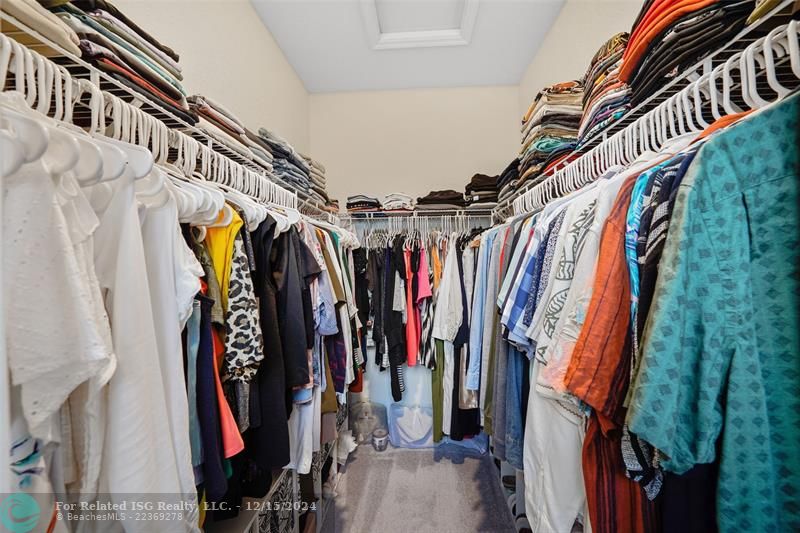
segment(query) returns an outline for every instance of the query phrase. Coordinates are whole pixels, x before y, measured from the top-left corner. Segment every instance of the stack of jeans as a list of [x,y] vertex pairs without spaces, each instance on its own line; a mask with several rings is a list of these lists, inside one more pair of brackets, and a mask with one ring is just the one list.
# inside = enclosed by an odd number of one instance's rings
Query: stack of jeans
[[311,189],[310,166],[308,162],[285,140],[273,132],[262,127],[258,132],[261,140],[269,146],[273,157],[273,167],[275,175],[286,183],[297,189],[306,193],[310,193]]
[[330,199],[327,190],[327,183],[325,173],[326,172],[325,168],[322,164],[308,156],[301,154],[308,164],[309,166],[309,174],[311,191],[310,192],[311,196],[321,203],[330,206]]

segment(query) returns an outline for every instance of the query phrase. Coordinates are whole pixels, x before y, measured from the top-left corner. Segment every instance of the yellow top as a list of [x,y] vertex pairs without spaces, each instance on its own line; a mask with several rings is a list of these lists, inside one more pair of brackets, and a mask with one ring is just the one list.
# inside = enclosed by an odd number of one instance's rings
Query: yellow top
[[[229,225],[220,227],[208,227],[206,236],[205,243],[210,255],[221,291],[223,311],[227,312],[228,306],[228,293],[234,245],[235,238],[243,224],[243,220],[235,210],[233,210],[233,219]],[[224,217],[224,210],[220,212],[219,221]]]

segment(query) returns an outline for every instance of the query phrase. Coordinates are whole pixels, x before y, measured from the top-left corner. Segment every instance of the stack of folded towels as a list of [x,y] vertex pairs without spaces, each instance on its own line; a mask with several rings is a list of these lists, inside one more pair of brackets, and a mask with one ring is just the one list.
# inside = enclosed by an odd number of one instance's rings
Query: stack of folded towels
[[490,176],[480,173],[476,173],[471,179],[465,188],[465,197],[468,208],[481,209],[491,209],[497,205],[499,192],[498,187],[499,176]]
[[632,28],[630,38],[622,58],[619,78],[630,85],[632,92],[632,105],[636,106],[660,89],[672,79],[733,38],[745,26],[749,15],[754,12],[756,1],[750,0],[724,2],[713,0],[696,0],[691,2],[676,0],[664,0],[659,2],[646,2]]
[[310,165],[288,142],[273,132],[262,127],[258,132],[261,140],[269,146],[273,157],[272,163],[275,175],[280,179],[294,188],[303,192],[309,194],[311,190]]
[[319,202],[326,205],[330,205],[330,200],[327,191],[327,183],[325,173],[326,172],[325,168],[322,164],[308,156],[300,154],[308,164],[309,168],[310,188],[311,186],[310,196]]
[[108,0],[41,0],[41,4],[48,8],[69,28],[78,36],[81,56],[122,84],[148,98],[161,107],[191,124],[196,124],[197,118],[190,108],[181,82],[183,78],[178,55],[138,26]]
[[578,146],[617,121],[630,109],[630,89],[627,84],[619,80],[619,71],[623,56],[628,40],[628,34],[623,32],[615,35],[602,45],[593,58],[584,77],[583,117],[580,124],[578,136]]
[[377,198],[368,196],[366,195],[358,194],[348,197],[346,207],[349,212],[356,212],[375,211],[379,210],[383,207]]
[[417,210],[433,210],[464,209],[466,206],[466,202],[462,193],[452,190],[441,190],[437,191],[432,191],[425,196],[418,198],[416,206]]
[[543,172],[571,154],[575,147],[583,108],[583,87],[580,81],[570,81],[544,88],[536,97],[523,118],[522,129],[522,146],[520,152],[519,185],[526,182],[538,183],[542,178]]
[[402,193],[392,193],[385,196],[382,203],[384,211],[393,211],[397,212],[408,211],[412,211],[415,205],[415,201],[412,197]]

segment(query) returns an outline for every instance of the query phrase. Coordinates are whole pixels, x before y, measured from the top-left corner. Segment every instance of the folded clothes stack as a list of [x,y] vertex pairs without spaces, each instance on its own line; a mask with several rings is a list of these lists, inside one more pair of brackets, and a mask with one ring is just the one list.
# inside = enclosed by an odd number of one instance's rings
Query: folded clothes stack
[[571,153],[575,148],[583,107],[583,87],[580,81],[569,81],[544,88],[535,98],[523,118],[522,131],[522,146],[520,152],[519,185],[528,181],[539,182],[543,171]]
[[[18,21],[36,31],[65,50],[77,56],[82,55],[79,46],[80,39],[75,31],[58,17],[43,7],[35,0],[3,0],[0,4],[0,11],[6,13]],[[11,24],[3,20],[2,27],[3,33],[9,33],[15,30]]]
[[349,212],[378,211],[383,207],[377,198],[359,194],[358,195],[348,196],[346,207]]
[[462,193],[452,190],[440,190],[438,191],[432,191],[425,196],[418,198],[416,208],[418,210],[435,210],[458,209],[464,209],[466,206],[466,202]]
[[465,188],[465,197],[468,207],[476,209],[485,208],[489,209],[497,206],[499,192],[498,187],[499,176],[490,176],[478,173],[473,176]]
[[501,173],[497,183],[499,192],[498,195],[498,201],[502,202],[508,199],[513,194],[516,189],[519,176],[519,159],[515,157]]
[[53,12],[78,36],[81,56],[127,87],[147,97],[155,103],[192,124],[197,123],[197,117],[189,108],[185,91],[181,83],[182,77],[181,68],[178,63],[178,55],[135,24],[110,2],[103,0],[40,0],[42,4]]
[[586,141],[618,120],[630,109],[630,96],[631,90],[627,84],[619,80],[619,71],[623,56],[629,37],[628,33],[624,32],[613,36],[601,46],[593,58],[584,77],[583,115],[580,124],[577,143],[579,147]]
[[311,190],[310,165],[288,142],[273,132],[262,127],[258,132],[260,140],[268,146],[273,158],[272,164],[274,173],[279,179],[304,192],[310,194]]
[[273,157],[269,148],[263,141],[259,143],[256,136],[246,130],[241,120],[225,107],[205,96],[199,95],[192,95],[187,98],[190,108],[200,118],[196,126],[210,136],[247,159],[251,159],[259,164],[269,171],[273,170]]
[[274,170],[273,164],[274,158],[270,146],[257,135],[245,127],[244,130],[244,135],[240,135],[240,137],[247,146],[253,155],[253,159],[270,171]]
[[313,197],[323,204],[330,205],[330,199],[327,192],[327,182],[325,174],[325,167],[320,163],[308,156],[300,154],[308,164],[309,168],[309,173],[311,192]]
[[412,211],[414,208],[415,202],[412,197],[401,193],[392,193],[385,196],[382,204],[384,211]]
[[340,205],[338,199],[330,199],[328,203],[324,208],[324,209],[333,214],[338,214],[340,211]]
[[664,0],[657,2],[646,2],[632,28],[629,41],[624,53],[619,75],[620,80],[629,84],[632,90],[632,106],[637,105],[661,88],[675,76],[697,62],[737,34],[744,26],[756,5],[755,0],[722,1],[710,0]]

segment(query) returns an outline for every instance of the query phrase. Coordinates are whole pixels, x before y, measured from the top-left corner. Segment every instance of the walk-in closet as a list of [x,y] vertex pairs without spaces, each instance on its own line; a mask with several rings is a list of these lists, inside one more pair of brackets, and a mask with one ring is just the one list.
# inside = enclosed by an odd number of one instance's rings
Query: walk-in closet
[[788,533],[800,531],[800,2],[793,0],[0,0],[0,365],[0,441],[6,445],[7,468],[0,468],[0,533]]

